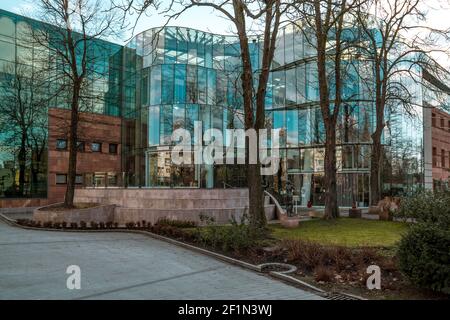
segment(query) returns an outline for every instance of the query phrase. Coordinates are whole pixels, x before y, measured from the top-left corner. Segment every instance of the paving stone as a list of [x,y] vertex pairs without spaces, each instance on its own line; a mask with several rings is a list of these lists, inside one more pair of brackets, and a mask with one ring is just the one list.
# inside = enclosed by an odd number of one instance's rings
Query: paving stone
[[[141,235],[122,233],[76,233],[33,231],[14,228],[0,222],[0,299],[193,299],[197,300],[202,299],[320,299],[320,297],[267,277],[170,244]],[[69,265],[78,265],[81,269],[81,290],[68,290],[66,286],[67,275],[66,270]]]

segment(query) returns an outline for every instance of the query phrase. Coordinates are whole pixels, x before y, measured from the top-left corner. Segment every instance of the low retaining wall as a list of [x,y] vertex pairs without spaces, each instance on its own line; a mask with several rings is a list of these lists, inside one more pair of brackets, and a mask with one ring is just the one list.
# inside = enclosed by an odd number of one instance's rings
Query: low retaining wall
[[[136,222],[144,220],[148,222],[155,223],[162,218],[169,218],[175,220],[187,220],[199,222],[201,214],[214,218],[216,223],[221,224],[228,223],[233,217],[239,221],[245,212],[248,211],[248,189],[136,189],[132,188],[126,189],[99,189],[77,189],[75,192],[75,202],[84,203],[99,203],[107,205],[116,205],[114,216],[114,221],[122,225],[128,222]],[[276,219],[275,205],[267,204],[265,207],[266,216],[268,220]]]
[[102,205],[95,207],[83,209],[77,209],[69,211],[63,211],[45,210],[61,204],[59,204],[38,208],[34,210],[33,215],[33,220],[43,222],[41,223],[48,222],[58,223],[65,222],[70,223],[74,222],[78,223],[81,221],[89,222],[93,221],[98,222],[114,222],[115,211],[116,205]]
[[[233,217],[238,221],[240,220],[247,209],[242,208],[214,209],[207,209],[201,208],[197,209],[175,210],[132,208],[128,208],[116,207],[115,214],[115,221],[122,225],[128,222],[135,222],[144,220],[153,224],[162,218],[167,218],[173,220],[186,220],[200,222],[200,215],[203,215],[214,218],[215,223],[220,224],[228,224]],[[265,207],[265,211],[267,220],[272,220],[276,219],[275,214],[275,207],[271,205]]]

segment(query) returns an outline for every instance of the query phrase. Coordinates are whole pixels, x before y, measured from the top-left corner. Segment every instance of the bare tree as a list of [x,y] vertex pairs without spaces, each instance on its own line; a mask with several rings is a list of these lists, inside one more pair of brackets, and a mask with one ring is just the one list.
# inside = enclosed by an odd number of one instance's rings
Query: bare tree
[[386,117],[386,111],[390,108],[401,108],[408,113],[417,103],[417,96],[414,86],[405,85],[404,79],[409,77],[421,82],[421,78],[415,70],[419,66],[439,71],[434,64],[429,63],[428,54],[434,51],[446,51],[442,48],[438,49],[432,43],[437,41],[435,36],[446,38],[446,30],[439,30],[428,27],[423,24],[426,19],[426,13],[423,7],[424,2],[417,0],[370,0],[360,5],[357,15],[358,26],[361,30],[364,46],[360,47],[373,62],[373,73],[368,87],[375,103],[375,129],[372,134],[371,170],[371,205],[377,205],[381,197],[381,187],[380,174],[383,155],[383,146],[382,135],[387,124]]
[[114,11],[108,10],[103,6],[100,0],[38,0],[37,4],[39,11],[38,17],[42,22],[37,28],[33,29],[32,36],[34,42],[39,46],[46,49],[49,53],[49,57],[44,57],[47,61],[48,68],[47,72],[53,84],[57,86],[58,98],[60,102],[65,95],[67,104],[70,108],[70,121],[68,128],[69,165],[67,175],[67,186],[64,205],[68,208],[73,207],[77,163],[78,137],[78,129],[79,115],[84,101],[93,98],[87,95],[90,78],[95,72],[94,64],[101,52],[101,48],[95,48],[99,38],[110,37],[120,22],[115,16]]
[[337,200],[337,171],[336,148],[336,127],[343,101],[343,84],[346,77],[348,62],[344,63],[350,55],[354,39],[348,39],[343,36],[344,31],[348,30],[352,31],[352,20],[350,15],[357,6],[356,1],[348,0],[329,1],[325,0],[307,0],[297,4],[296,9],[292,14],[298,21],[298,27],[302,30],[308,43],[316,49],[317,81],[319,89],[319,103],[325,130],[325,187],[326,191],[324,219],[331,219],[339,217],[339,210]]
[[[239,40],[242,69],[241,70],[241,82],[243,95],[244,117],[244,129],[263,129],[265,124],[265,100],[268,81],[276,45],[276,41],[283,14],[288,6],[279,0],[253,1],[237,0],[204,1],[192,0],[171,0],[163,9],[163,3],[151,0],[119,0],[117,6],[129,13],[137,13],[138,17],[147,12],[153,7],[159,8],[161,13],[167,15],[169,21],[178,17],[185,12],[196,7],[205,7],[213,9],[230,22],[236,31]],[[249,190],[249,208],[250,224],[256,229],[264,227],[266,223],[263,201],[263,191],[261,175],[261,163],[256,164],[247,164],[247,179]],[[255,25],[259,25],[258,31],[260,42],[261,66],[252,65],[250,44],[249,40]]]

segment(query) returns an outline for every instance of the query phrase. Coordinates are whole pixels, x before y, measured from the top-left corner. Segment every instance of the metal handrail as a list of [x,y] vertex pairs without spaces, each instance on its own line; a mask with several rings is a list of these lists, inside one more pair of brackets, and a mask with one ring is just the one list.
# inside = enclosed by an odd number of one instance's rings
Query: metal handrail
[[229,189],[233,189],[236,188],[231,185],[225,182],[223,182],[224,189],[231,188]]
[[272,194],[265,190],[264,189],[264,194],[268,196],[272,200],[276,207],[277,211],[278,214],[277,215],[279,220],[284,214],[285,216],[287,215],[286,211],[282,208],[277,199]]

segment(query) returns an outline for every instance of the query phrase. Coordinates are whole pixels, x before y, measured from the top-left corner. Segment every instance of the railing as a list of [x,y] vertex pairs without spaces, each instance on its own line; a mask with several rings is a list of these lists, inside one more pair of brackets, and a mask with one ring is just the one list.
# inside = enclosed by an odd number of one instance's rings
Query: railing
[[224,189],[230,188],[228,189],[232,189],[236,188],[231,185],[225,182],[223,182],[223,185]]
[[281,216],[286,216],[286,211],[283,209],[278,201],[275,196],[272,195],[272,194],[265,190],[264,193],[264,194],[270,198],[275,205],[277,213],[277,218],[280,219],[281,219]]

